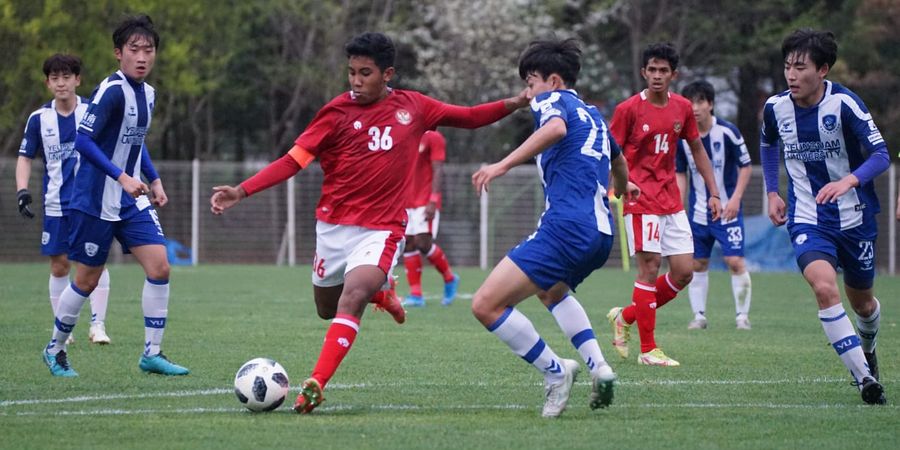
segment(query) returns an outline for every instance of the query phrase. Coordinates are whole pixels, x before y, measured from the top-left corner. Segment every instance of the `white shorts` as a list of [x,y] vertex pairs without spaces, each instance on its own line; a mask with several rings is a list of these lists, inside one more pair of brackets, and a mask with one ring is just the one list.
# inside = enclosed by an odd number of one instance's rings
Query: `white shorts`
[[370,265],[379,267],[390,277],[404,246],[404,236],[385,230],[377,230],[351,225],[338,225],[317,221],[316,226],[316,252],[313,263],[312,284],[319,287],[331,287],[343,284],[346,273],[359,266]]
[[431,234],[432,238],[436,238],[437,236],[440,217],[440,211],[436,209],[434,217],[431,221],[426,220],[425,210],[427,206],[422,206],[415,208],[407,208],[406,211],[408,215],[408,221],[405,234],[414,236],[420,234]]
[[636,252],[658,253],[664,256],[683,254],[694,254],[693,239],[689,222],[684,210],[674,214],[666,215],[634,214],[628,214],[624,216],[627,240],[630,255],[634,256]]

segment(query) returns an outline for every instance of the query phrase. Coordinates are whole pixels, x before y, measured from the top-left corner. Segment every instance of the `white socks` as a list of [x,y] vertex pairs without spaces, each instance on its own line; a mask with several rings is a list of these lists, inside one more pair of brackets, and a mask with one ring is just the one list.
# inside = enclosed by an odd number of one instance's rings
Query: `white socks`
[[565,369],[562,365],[559,358],[550,347],[546,345],[528,318],[514,308],[508,306],[503,315],[487,328],[502,341],[516,354],[539,370],[548,379],[556,380],[565,375]]
[[65,350],[65,342],[76,324],[82,307],[87,298],[86,293],[81,292],[72,283],[63,290],[60,296],[55,315],[55,324],[51,339],[46,348],[47,352],[52,355],[58,354],[60,350]]
[[743,273],[738,275],[731,275],[731,282],[735,306],[736,315],[746,317],[749,313],[751,301],[751,293],[752,289],[750,276],[748,270]]
[[864,376],[869,376],[869,370],[861,347],[859,338],[855,332],[852,324],[847,316],[842,304],[839,303],[831,307],[818,311],[818,316],[827,338],[856,381],[861,382]]
[[862,317],[857,315],[856,319],[856,323],[860,339],[861,346],[864,352],[869,353],[873,352],[876,346],[876,339],[880,322],[880,304],[877,299],[874,299],[876,306],[872,314],[868,317]]
[[704,319],[708,292],[709,280],[709,275],[708,270],[704,272],[694,272],[692,281],[688,286],[688,293],[691,306],[694,316],[694,320]]
[[90,299],[92,315],[91,322],[92,324],[99,323],[101,324],[105,322],[107,308],[110,289],[110,276],[107,268],[104,268],[96,288],[90,295]]
[[49,297],[54,317],[59,303],[60,296],[67,286],[69,285],[70,281],[68,276],[60,277],[56,277],[51,274],[49,278]]
[[606,365],[605,360],[586,312],[574,296],[568,294],[564,299],[549,308],[561,329],[580,354],[593,376],[600,366]]
[[167,308],[169,297],[169,280],[154,280],[146,279],[144,284],[142,296],[142,306],[145,323],[145,347],[144,356],[153,356],[159,354],[167,317]]

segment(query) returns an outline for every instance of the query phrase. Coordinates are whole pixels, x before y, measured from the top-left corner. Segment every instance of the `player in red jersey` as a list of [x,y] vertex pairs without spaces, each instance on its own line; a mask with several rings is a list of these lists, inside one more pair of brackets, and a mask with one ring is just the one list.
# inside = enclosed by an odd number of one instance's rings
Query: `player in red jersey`
[[[691,230],[682,202],[675,175],[675,158],[678,140],[686,140],[710,194],[709,205],[713,220],[717,220],[720,209],[719,195],[710,161],[702,144],[690,100],[669,91],[669,85],[677,75],[678,53],[670,44],[652,44],[644,50],[641,74],[649,87],[616,106],[610,128],[613,136],[622,148],[628,164],[630,180],[640,187],[642,194],[636,201],[626,202],[624,208],[626,232],[630,253],[636,257],[638,268],[631,306],[612,308],[607,316],[613,326],[614,336],[613,345],[623,358],[627,357],[630,325],[637,320],[641,344],[638,362],[645,365],[678,366],[678,362],[666,356],[656,344],[654,337],[656,310],[674,298],[692,280],[693,246]],[[658,275],[662,255],[667,257],[670,271],[662,276]]]
[[322,391],[350,349],[358,333],[360,320],[370,300],[384,307],[401,323],[405,314],[396,298],[379,292],[386,283],[401,251],[406,218],[405,201],[420,140],[424,132],[440,125],[467,128],[474,128],[489,124],[528,104],[524,90],[515,97],[471,107],[449,105],[414,91],[391,89],[388,85],[394,75],[394,47],[390,38],[380,33],[364,33],[351,39],[345,46],[351,91],[339,95],[319,111],[288,153],[237,186],[216,186],[210,201],[213,214],[221,214],[248,196],[285,181],[317,158],[324,173],[321,196],[316,209],[317,239],[312,279],[317,312],[322,319],[331,320],[320,355],[310,378],[303,382],[293,410],[307,414],[324,401]]
[[410,288],[410,293],[403,302],[403,306],[425,307],[421,284],[422,258],[423,254],[441,274],[444,281],[444,294],[441,305],[450,305],[455,298],[460,278],[451,269],[443,250],[434,241],[438,231],[442,198],[441,189],[442,173],[446,144],[444,136],[435,129],[424,134],[418,148],[418,153],[413,171],[413,178],[407,210],[408,217],[404,263]]

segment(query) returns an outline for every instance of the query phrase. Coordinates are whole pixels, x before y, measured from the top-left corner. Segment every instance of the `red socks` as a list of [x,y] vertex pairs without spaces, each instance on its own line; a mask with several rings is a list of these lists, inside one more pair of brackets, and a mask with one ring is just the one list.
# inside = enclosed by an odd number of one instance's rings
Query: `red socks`
[[668,272],[658,277],[654,285],[649,285],[635,280],[633,295],[633,303],[622,310],[622,318],[625,323],[630,324],[637,321],[642,353],[648,352],[656,348],[655,337],[655,328],[656,310],[669,302],[677,296],[681,289],[671,282]]
[[410,288],[410,295],[422,297],[421,277],[422,267],[422,261],[419,251],[414,251],[416,252],[404,253],[404,263],[406,271],[406,274]]
[[431,263],[442,275],[445,283],[453,281],[454,277],[447,259],[443,251],[437,244],[433,244],[431,249],[426,256]]
[[338,314],[332,321],[330,326],[326,334],[322,349],[315,367],[311,376],[319,382],[323,389],[337,369],[340,364],[349,351],[357,335],[359,328],[359,319],[350,315]]
[[661,307],[676,297],[679,292],[684,288],[682,287],[678,287],[671,280],[668,273],[658,277],[655,284],[657,308]]

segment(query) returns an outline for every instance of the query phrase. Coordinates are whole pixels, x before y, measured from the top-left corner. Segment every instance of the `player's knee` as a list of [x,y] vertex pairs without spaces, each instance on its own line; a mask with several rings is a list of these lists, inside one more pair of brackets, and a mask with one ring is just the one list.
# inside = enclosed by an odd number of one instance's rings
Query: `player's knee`
[[483,324],[490,320],[493,309],[489,307],[487,300],[483,292],[479,289],[473,297],[471,309],[474,316]]
[[60,277],[65,277],[69,275],[70,268],[70,264],[67,262],[64,263],[60,262],[51,262],[51,274],[55,277],[59,278]]
[[150,265],[147,269],[147,277],[151,279],[160,280],[169,280],[171,268],[167,260],[164,259],[158,263]]

